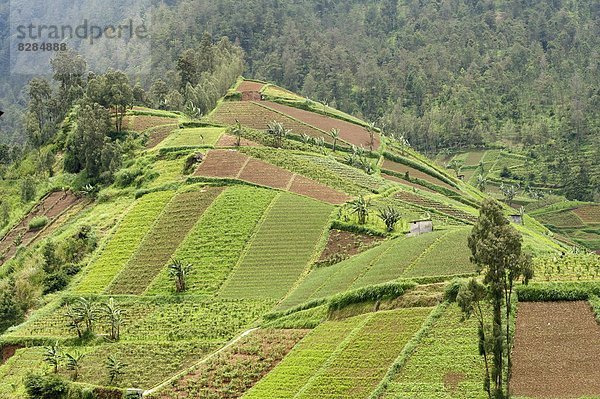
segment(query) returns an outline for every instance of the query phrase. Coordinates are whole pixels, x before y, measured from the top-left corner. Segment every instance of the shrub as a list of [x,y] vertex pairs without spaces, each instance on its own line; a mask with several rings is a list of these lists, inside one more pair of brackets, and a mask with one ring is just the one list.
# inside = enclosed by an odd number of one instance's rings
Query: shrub
[[416,283],[412,281],[400,281],[396,282],[391,282],[377,285],[369,286],[350,291],[334,296],[329,303],[329,312],[341,309],[352,304],[370,301],[376,301],[384,299],[393,299],[401,296],[409,289],[416,287]]
[[26,391],[29,397],[33,399],[60,399],[65,398],[69,391],[67,383],[62,379],[55,375],[44,376],[42,375],[31,374],[26,377],[24,382],[25,384]]
[[26,203],[31,201],[35,198],[36,192],[36,186],[35,182],[31,177],[27,177],[22,183],[21,188],[21,198],[22,202]]
[[63,271],[60,271],[48,274],[44,278],[43,282],[44,286],[44,294],[47,294],[62,290],[67,286],[70,280],[69,276]]
[[42,228],[46,226],[49,222],[49,221],[48,217],[44,216],[36,216],[30,221],[28,226],[30,231],[31,230],[37,230]]
[[449,302],[455,302],[460,288],[464,280],[462,279],[455,278],[445,287],[444,296],[444,300],[448,301]]

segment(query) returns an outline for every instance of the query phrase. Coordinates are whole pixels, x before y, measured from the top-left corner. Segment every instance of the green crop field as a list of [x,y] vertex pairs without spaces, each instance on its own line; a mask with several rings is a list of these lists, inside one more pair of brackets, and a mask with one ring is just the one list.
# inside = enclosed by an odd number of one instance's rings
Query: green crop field
[[[373,313],[368,315],[352,317],[342,322],[329,321],[320,326],[307,337],[281,364],[244,397],[249,398],[366,398],[378,384],[410,338],[416,333],[431,310],[427,308],[415,308]],[[373,345],[374,342],[386,342],[385,346]]]
[[189,192],[182,193],[175,196],[157,219],[153,229],[149,231],[136,252],[127,264],[115,278],[106,291],[110,294],[141,294],[160,272],[170,259],[179,245],[185,238],[200,216],[212,202],[221,192],[221,188],[208,187]]
[[[187,282],[189,293],[198,294],[212,294],[216,293],[237,262],[264,212],[275,196],[274,192],[269,190],[242,186],[227,188],[212,204],[200,218],[189,234],[176,251],[174,257],[186,263],[190,263],[195,267]],[[173,284],[164,269],[146,291],[150,294],[160,294],[174,291]]]
[[456,229],[458,230],[439,231],[415,237],[391,240],[354,257],[331,266],[313,268],[311,272],[302,282],[281,304],[281,308],[291,307],[310,300],[330,296],[348,290],[385,282],[404,277],[444,276],[468,274],[474,272],[474,266],[470,264],[468,250],[452,251],[445,250],[448,244],[463,240],[466,247],[466,236],[469,229]]
[[164,140],[155,148],[184,147],[191,147],[214,146],[225,131],[225,128],[212,128],[196,128],[176,129]]
[[383,398],[391,399],[483,399],[487,397],[482,387],[484,374],[483,361],[478,351],[478,342],[476,322],[473,318],[464,322],[459,308],[455,305],[450,305],[435,323],[430,331],[421,339],[416,350],[409,358],[405,365],[388,386]]
[[88,293],[101,293],[127,263],[164,208],[174,195],[173,191],[166,191],[149,194],[137,201],[133,207],[119,224],[114,235],[109,240],[98,256],[88,267],[86,274],[75,288],[75,292]]
[[278,299],[285,295],[299,278],[310,262],[315,256],[316,246],[324,232],[333,207],[310,199],[282,192],[275,200],[262,220],[252,240],[234,271],[221,290],[220,295],[226,298],[258,298],[262,297]]

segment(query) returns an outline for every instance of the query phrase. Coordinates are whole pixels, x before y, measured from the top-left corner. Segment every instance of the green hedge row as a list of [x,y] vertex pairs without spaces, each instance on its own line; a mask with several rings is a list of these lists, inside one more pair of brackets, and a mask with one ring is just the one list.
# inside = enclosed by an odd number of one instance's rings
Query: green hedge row
[[522,302],[545,301],[565,301],[588,300],[591,296],[600,295],[600,282],[590,281],[584,282],[564,282],[542,283],[531,283],[527,285],[518,286],[516,290],[518,300]]
[[329,310],[330,312],[341,309],[345,307],[353,304],[386,299],[394,299],[401,296],[408,290],[417,286],[417,284],[413,281],[405,280],[403,281],[397,281],[364,287],[333,296],[329,301]]

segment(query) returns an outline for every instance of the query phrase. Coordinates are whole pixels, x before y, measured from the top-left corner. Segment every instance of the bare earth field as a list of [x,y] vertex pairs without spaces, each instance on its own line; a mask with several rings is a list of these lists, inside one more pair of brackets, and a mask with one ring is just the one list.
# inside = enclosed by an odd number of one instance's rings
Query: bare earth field
[[516,322],[515,343],[513,351],[513,374],[511,385],[513,395],[534,398],[575,398],[600,395],[600,328],[588,303],[581,301],[576,302],[545,302],[519,303]]

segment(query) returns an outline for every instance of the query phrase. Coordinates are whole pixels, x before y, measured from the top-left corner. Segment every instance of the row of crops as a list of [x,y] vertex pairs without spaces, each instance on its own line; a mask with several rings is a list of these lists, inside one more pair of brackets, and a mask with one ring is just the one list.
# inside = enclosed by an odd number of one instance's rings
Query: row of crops
[[[214,341],[219,342],[227,340],[259,318],[273,306],[274,301],[261,299],[249,300],[217,300],[201,297],[188,297],[184,298],[120,296],[114,298],[123,314],[123,320],[121,328],[121,342],[201,341],[205,342]],[[33,337],[38,338],[55,339],[63,341],[78,336],[70,326],[69,319],[66,315],[70,301],[66,299],[65,303],[52,304],[20,327],[6,335],[9,339],[29,338]],[[99,315],[93,325],[94,333],[107,336],[111,325]],[[109,297],[96,297],[93,302],[97,308],[102,302],[106,302]]]
[[[388,241],[363,253],[334,265],[314,268],[311,272],[302,282],[281,304],[281,308],[291,307],[310,300],[330,296],[348,290],[385,282],[399,278],[423,277],[428,276],[447,276],[474,273],[476,268],[469,260],[470,253],[466,244],[469,229],[464,228],[449,230],[443,230],[415,237],[406,237]],[[448,248],[455,249],[450,252]]]
[[[430,308],[411,308],[352,317],[341,321],[327,321],[311,332],[282,362],[243,397],[248,399],[259,398],[365,398],[378,384],[411,337],[416,333],[431,310]],[[386,344],[377,346],[377,342]]]
[[322,236],[333,210],[332,206],[306,198],[281,192],[273,202],[268,212],[262,220],[255,234],[236,267],[220,291],[220,296],[227,298],[269,298],[278,299],[284,296],[300,277],[316,254],[316,247]]

